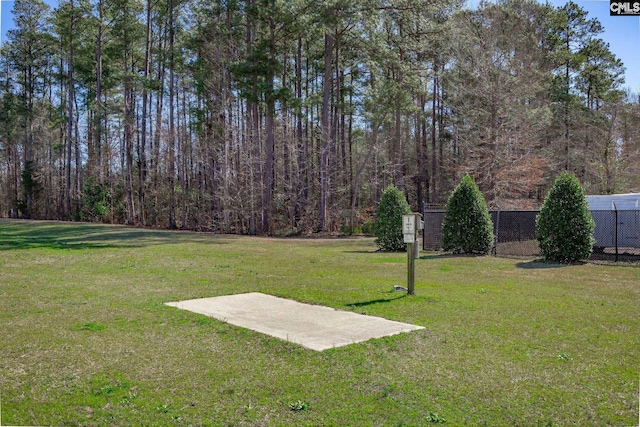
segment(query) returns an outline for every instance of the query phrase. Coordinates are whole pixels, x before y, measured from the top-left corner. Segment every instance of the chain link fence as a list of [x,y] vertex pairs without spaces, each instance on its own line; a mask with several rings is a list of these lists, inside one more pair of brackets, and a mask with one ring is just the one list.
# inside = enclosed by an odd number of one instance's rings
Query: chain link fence
[[595,243],[592,258],[599,259],[612,259],[625,261],[640,260],[640,210],[611,210],[599,211],[591,211],[596,226],[594,232]]
[[[591,211],[595,224],[594,236],[596,241],[591,259],[622,261],[640,261],[640,210],[610,210],[608,211]],[[536,236],[536,217],[539,211],[490,211],[494,227],[495,242],[492,254],[499,256],[541,256]],[[423,237],[423,250],[442,250],[442,235],[441,226],[445,215],[445,210],[426,210],[423,216],[425,225]]]

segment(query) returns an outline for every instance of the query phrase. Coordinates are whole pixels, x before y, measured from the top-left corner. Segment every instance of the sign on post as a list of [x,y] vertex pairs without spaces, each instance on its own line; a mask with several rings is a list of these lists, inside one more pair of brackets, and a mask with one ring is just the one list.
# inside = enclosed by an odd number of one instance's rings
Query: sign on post
[[415,217],[412,213],[409,215],[403,215],[403,233],[404,243],[415,243],[415,238],[416,228]]
[[403,215],[403,234],[415,234],[416,226],[415,219],[416,219],[414,214],[410,214],[406,215]]
[[418,251],[417,253],[418,246],[416,239],[419,229],[422,229],[422,225],[423,223],[420,218],[420,214],[412,213],[413,214],[403,215],[402,224],[404,243],[408,244],[407,248],[408,260],[407,287],[409,296],[414,294],[415,258],[418,258]]

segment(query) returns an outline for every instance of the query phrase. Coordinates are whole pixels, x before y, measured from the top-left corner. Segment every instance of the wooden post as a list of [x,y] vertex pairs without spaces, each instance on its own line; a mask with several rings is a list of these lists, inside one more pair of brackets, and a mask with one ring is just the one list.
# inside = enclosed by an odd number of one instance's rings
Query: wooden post
[[407,251],[408,267],[407,287],[408,291],[408,295],[414,295],[415,270],[415,265],[414,246],[418,243],[416,242],[412,243],[408,243]]
[[418,237],[419,231],[423,226],[421,219],[421,214],[417,213],[412,213],[403,215],[402,224],[404,242],[407,243],[407,287],[408,295],[414,295],[415,271],[415,259],[419,257],[419,241]]

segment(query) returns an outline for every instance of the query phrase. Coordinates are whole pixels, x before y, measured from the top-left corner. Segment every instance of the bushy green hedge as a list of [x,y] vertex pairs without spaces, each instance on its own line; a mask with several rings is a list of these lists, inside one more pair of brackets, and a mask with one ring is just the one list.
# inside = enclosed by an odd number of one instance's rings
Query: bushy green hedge
[[78,220],[96,222],[101,222],[109,212],[110,208],[111,192],[107,186],[98,182],[95,178],[89,177],[84,181],[83,188],[83,193],[80,201],[81,203],[81,208],[78,214]]
[[484,198],[474,180],[471,176],[467,175],[462,180],[458,186],[453,192],[448,200],[445,214],[442,225],[443,241],[443,249],[455,253],[478,254],[486,254],[491,250],[493,243],[493,224]]
[[402,215],[411,213],[411,209],[407,202],[403,192],[394,186],[389,186],[383,193],[377,211],[375,225],[375,234],[377,238],[375,242],[379,249],[385,251],[399,251],[406,250],[406,245],[403,240],[402,227]]
[[548,194],[536,219],[536,235],[541,253],[546,260],[569,263],[589,258],[595,241],[593,237],[594,222],[587,203],[584,191],[574,174],[563,172],[556,180]]

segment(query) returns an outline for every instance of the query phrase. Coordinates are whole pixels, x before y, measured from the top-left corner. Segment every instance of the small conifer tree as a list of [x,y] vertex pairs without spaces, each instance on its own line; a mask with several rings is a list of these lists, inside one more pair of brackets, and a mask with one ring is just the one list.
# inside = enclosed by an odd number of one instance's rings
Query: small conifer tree
[[443,241],[443,249],[450,252],[472,254],[486,254],[491,250],[493,243],[493,224],[484,198],[474,180],[471,176],[467,175],[462,180],[458,186],[453,192],[448,200],[445,214],[442,225]]
[[548,194],[536,219],[536,235],[541,253],[546,260],[569,263],[585,259],[590,256],[595,241],[593,237],[594,227],[594,221],[590,212],[584,191],[577,179],[574,175],[564,171],[556,180]]
[[376,215],[375,228],[375,234],[377,238],[375,242],[379,249],[385,251],[400,251],[406,249],[402,231],[402,215],[411,213],[411,209],[407,202],[403,192],[394,186],[389,186],[383,191]]

